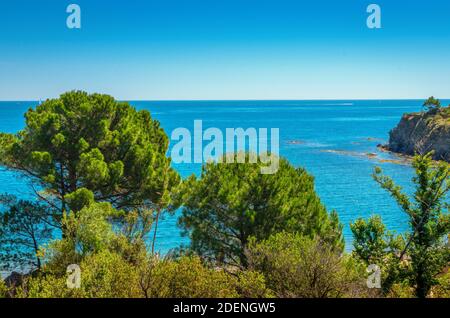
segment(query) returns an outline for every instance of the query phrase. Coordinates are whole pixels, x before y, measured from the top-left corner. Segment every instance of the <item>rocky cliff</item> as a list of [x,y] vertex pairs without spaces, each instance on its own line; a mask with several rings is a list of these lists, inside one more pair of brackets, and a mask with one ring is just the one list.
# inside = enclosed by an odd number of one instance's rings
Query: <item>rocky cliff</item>
[[387,150],[407,155],[424,154],[433,150],[435,160],[444,160],[450,163],[450,107],[439,110],[419,113],[404,114],[398,125],[390,133],[389,144],[383,147]]

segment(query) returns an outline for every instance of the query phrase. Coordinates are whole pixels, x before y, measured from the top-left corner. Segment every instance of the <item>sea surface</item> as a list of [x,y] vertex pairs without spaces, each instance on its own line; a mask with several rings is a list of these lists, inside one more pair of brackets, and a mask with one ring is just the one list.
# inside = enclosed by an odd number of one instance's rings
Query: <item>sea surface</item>
[[[391,197],[374,182],[371,175],[375,166],[379,166],[410,194],[413,190],[410,182],[413,175],[411,167],[398,161],[398,156],[378,151],[377,145],[387,142],[390,130],[395,127],[403,113],[421,111],[422,100],[394,100],[334,101],[325,101],[130,101],[136,108],[149,110],[154,118],[159,120],[168,135],[176,128],[182,127],[193,131],[194,120],[203,120],[203,130],[213,126],[220,129],[225,133],[226,128],[280,128],[280,155],[288,159],[293,165],[305,167],[315,178],[316,190],[329,211],[336,210],[344,227],[344,233],[347,251],[352,249],[352,239],[349,224],[360,217],[368,217],[373,214],[379,214],[389,229],[400,233],[406,230],[408,226],[407,218]],[[0,102],[0,132],[15,133],[24,127],[23,113],[29,108],[37,106],[37,102]],[[182,244],[189,244],[189,239],[181,235],[181,231],[177,226],[177,214],[173,216],[166,216],[160,224],[158,232],[157,249],[163,253]],[[0,167],[0,193],[12,193],[24,197],[30,197],[31,193],[25,180],[19,178],[11,172]],[[201,164],[173,164],[183,177],[200,173]],[[447,105],[450,101],[442,101]]]

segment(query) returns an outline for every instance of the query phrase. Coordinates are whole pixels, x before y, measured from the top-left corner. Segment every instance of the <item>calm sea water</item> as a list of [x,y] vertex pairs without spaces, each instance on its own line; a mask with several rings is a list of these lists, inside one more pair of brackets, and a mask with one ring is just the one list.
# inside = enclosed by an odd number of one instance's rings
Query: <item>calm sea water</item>
[[[184,127],[193,131],[194,120],[203,120],[203,128],[216,127],[224,130],[228,128],[280,128],[280,154],[288,159],[296,166],[304,166],[315,178],[317,192],[328,209],[337,211],[344,228],[347,249],[351,249],[351,235],[349,224],[359,217],[367,217],[373,214],[381,215],[388,228],[402,233],[407,227],[407,219],[390,196],[373,181],[371,176],[374,166],[379,165],[399,184],[405,187],[405,191],[412,192],[411,184],[412,170],[409,166],[379,161],[385,159],[396,159],[394,155],[378,152],[376,145],[387,141],[389,132],[398,122],[403,113],[419,111],[423,100],[384,100],[380,101],[191,101],[158,102],[142,101],[131,102],[136,108],[149,110],[154,118],[158,119],[168,134],[175,128]],[[0,102],[0,132],[16,132],[24,126],[23,113],[30,107],[34,107],[37,102]],[[189,242],[187,238],[181,236],[180,231],[176,224],[177,215],[164,219],[160,225],[158,239],[158,249],[162,252]],[[23,196],[29,196],[30,192],[24,180],[18,178],[12,173],[0,168],[0,193],[8,192]],[[180,164],[174,166],[183,177],[200,172],[200,164]],[[369,158],[368,153],[377,154],[377,158]]]

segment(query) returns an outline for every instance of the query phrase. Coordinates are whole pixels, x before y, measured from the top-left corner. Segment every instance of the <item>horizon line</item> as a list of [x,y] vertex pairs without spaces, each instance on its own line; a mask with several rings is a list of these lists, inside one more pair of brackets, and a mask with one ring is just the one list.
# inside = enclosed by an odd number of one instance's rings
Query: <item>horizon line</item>
[[[417,98],[360,98],[362,99],[354,98],[350,98],[346,99],[340,98],[335,99],[333,98],[326,98],[322,99],[318,98],[304,99],[244,99],[121,99],[113,98],[117,101],[130,102],[215,102],[230,101],[228,102],[239,101],[392,101],[407,100],[414,101],[421,100],[425,100],[429,97],[421,97]],[[47,100],[56,99],[60,97],[55,98],[39,99],[34,100],[30,99],[26,99],[22,100],[18,99],[6,100],[0,99],[0,102],[44,102]],[[442,98],[438,97],[437,99],[442,100],[450,100],[450,98]]]

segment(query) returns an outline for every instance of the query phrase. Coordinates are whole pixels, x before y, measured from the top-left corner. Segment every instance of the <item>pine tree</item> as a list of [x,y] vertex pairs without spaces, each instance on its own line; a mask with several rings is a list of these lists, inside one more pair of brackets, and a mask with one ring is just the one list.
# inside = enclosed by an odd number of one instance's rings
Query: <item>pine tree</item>
[[91,201],[109,202],[116,208],[125,210],[146,209],[160,211],[170,207],[170,192],[180,181],[179,175],[170,167],[171,160],[166,155],[168,148],[168,138],[158,121],[152,119],[148,111],[137,111],[127,103],[115,101],[111,96],[74,91],[62,95],[57,99],[48,100],[25,114],[26,127],[17,134],[0,134],[0,164],[21,174],[31,181],[36,194],[41,200],[58,212],[56,221],[60,222],[64,212],[79,210]]
[[247,259],[245,253],[249,240],[252,237],[259,241],[266,239],[272,234],[284,231],[292,233],[297,233],[311,237],[319,236],[338,248],[342,248],[343,244],[341,228],[336,213],[329,215],[315,192],[313,177],[301,168],[295,168],[282,158],[277,174],[267,175],[260,173],[260,164],[244,163],[209,163],[203,167],[201,178],[192,177],[185,182],[182,200],[184,204],[180,224],[190,236],[192,249],[202,256],[217,262],[243,267],[247,267]]

